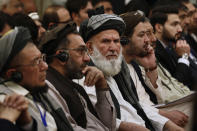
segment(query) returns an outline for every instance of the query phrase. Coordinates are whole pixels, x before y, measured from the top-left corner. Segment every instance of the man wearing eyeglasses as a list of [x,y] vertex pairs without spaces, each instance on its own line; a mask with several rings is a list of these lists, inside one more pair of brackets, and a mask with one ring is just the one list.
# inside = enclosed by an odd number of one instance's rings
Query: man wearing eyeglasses
[[[46,76],[46,70],[49,68],[45,61],[45,55],[41,54],[41,53],[36,46],[32,41],[31,36],[27,28],[21,27],[17,27],[9,32],[0,39],[1,46],[0,51],[0,71],[1,77],[5,80],[0,82],[0,100],[5,102],[4,98],[6,94],[10,95],[15,93],[24,96],[28,100],[29,106],[26,110],[22,111],[21,115],[19,114],[20,121],[14,119],[13,124],[15,124],[23,130],[28,131],[50,131],[59,130],[74,131],[70,123],[73,123],[73,119],[69,114],[68,110],[64,111],[60,106],[64,104],[66,107],[66,103],[58,104],[51,95],[48,87],[45,82]],[[15,107],[19,103],[24,103],[20,100],[17,104],[17,100],[15,99],[16,103],[12,100],[11,104],[5,105],[8,106]],[[73,127],[76,127],[75,123]]]
[[186,37],[186,39],[187,41],[194,50],[196,53],[197,51],[197,10],[196,8],[191,2],[187,1],[188,2],[183,2],[183,3],[188,9],[188,13],[187,13],[189,21],[188,28],[188,33]]
[[[19,27],[21,28],[16,28],[8,33],[0,39],[1,46],[0,53],[0,72],[2,78],[4,78],[4,81],[1,81],[0,87],[1,97],[0,97],[2,102],[3,101],[4,95],[7,94],[12,95],[10,94],[16,93],[20,95],[25,96],[31,91],[36,90],[44,85],[45,76],[45,72],[48,67],[45,63],[41,63],[41,66],[36,65],[38,61],[34,59],[40,58],[40,54],[37,49],[37,52],[34,52],[36,47],[34,45],[30,40],[31,40],[29,32],[25,28]],[[42,129],[44,128],[39,128],[33,120],[31,116],[29,115],[33,112],[30,113],[26,110],[22,117],[23,121],[22,123],[16,123],[16,125],[25,130],[33,130]],[[24,38],[21,37],[23,33],[27,33],[22,37]],[[13,121],[14,124],[17,121]],[[21,87],[24,86],[25,88]],[[14,106],[14,104],[11,105]],[[10,105],[5,105],[8,106]],[[24,128],[27,127],[26,129]]]
[[[60,103],[63,99],[67,104],[71,115],[76,122],[78,126],[89,131],[115,131],[115,110],[113,104],[106,81],[102,72],[95,67],[86,66],[90,59],[88,55],[86,46],[82,38],[76,30],[76,24],[72,22],[69,23],[64,25],[61,25],[46,33],[43,40],[41,42],[41,51],[47,54],[47,60],[49,67],[47,74],[47,83],[51,83],[50,87],[57,91],[55,92],[63,97],[59,98],[58,99]],[[85,80],[84,85],[91,86],[95,85],[97,92],[97,102],[94,107],[91,102],[87,94],[83,88],[78,84],[73,82],[72,79],[79,79],[83,77],[85,75]]]

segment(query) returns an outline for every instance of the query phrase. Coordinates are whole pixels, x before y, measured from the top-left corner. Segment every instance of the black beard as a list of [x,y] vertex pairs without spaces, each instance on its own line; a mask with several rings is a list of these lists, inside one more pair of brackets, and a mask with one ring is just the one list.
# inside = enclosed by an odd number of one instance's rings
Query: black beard
[[41,87],[36,87],[32,89],[33,88],[29,89],[29,90],[32,95],[40,93],[46,93],[47,92],[49,87],[46,85]]
[[164,29],[162,36],[162,37],[165,42],[169,42],[167,44],[171,43],[175,43],[176,42],[175,38],[171,38],[169,35],[169,32],[168,31]]
[[140,51],[137,56],[142,58],[147,56],[149,54],[148,49],[149,44],[146,43],[143,47],[143,50]]
[[82,72],[74,73],[70,72],[72,73],[68,74],[68,77],[70,80],[75,79],[79,79],[83,78],[84,74]]
[[165,35],[163,35],[163,40],[169,43],[175,43],[176,42],[175,38],[170,38]]

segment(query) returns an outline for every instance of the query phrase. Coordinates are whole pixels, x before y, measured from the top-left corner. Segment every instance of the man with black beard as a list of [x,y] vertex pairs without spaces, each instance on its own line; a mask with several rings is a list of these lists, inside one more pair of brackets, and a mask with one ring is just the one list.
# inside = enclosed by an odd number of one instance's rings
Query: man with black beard
[[[135,11],[122,14],[121,17],[126,24],[126,28],[123,34],[124,38],[128,38],[128,44],[122,44],[123,48],[123,54],[127,63],[130,73],[132,79],[136,88],[139,99],[140,102],[146,103],[150,105],[167,103],[184,97],[191,94],[191,92],[188,87],[179,82],[169,74],[169,72],[162,67],[160,63],[156,60],[154,51],[152,47],[151,48],[151,43],[156,42],[156,38],[153,32],[153,28],[148,18],[145,17],[143,13],[139,11]],[[185,127],[188,121],[189,116],[191,116],[191,112],[192,102],[188,102],[172,106],[168,108],[160,109],[159,112],[162,115],[168,118],[181,127]]]
[[197,51],[197,11],[196,6],[195,6],[188,0],[184,0],[183,3],[188,9],[187,15],[189,20],[189,23],[187,27],[188,31],[187,36],[186,34],[186,39],[187,41],[194,50],[196,53]]
[[157,59],[162,65],[164,67],[171,73],[171,75],[181,82],[186,85],[191,89],[196,86],[197,76],[197,67],[195,63],[190,59],[190,47],[181,35],[182,31],[181,25],[180,24],[180,20],[178,14],[178,10],[173,8],[173,7],[168,6],[164,6],[162,7],[158,7],[154,9],[151,18],[150,18],[152,26],[153,26],[157,40],[155,52]]
[[[135,123],[147,128],[152,131],[157,130],[159,131],[164,130],[172,130],[176,129],[182,131],[182,129],[166,118],[159,115],[157,110],[145,104],[140,104],[133,88],[132,85],[128,85],[127,80],[131,80],[130,76],[125,73],[125,76],[123,73],[119,75],[120,72],[124,72],[129,67],[125,66],[121,69],[121,65],[124,61],[122,55],[122,48],[120,42],[120,37],[125,27],[124,21],[119,17],[113,15],[101,14],[99,15],[95,15],[81,25],[80,30],[83,37],[85,41],[89,51],[90,57],[94,65],[103,71],[108,84],[111,90],[111,94],[116,98],[117,102],[118,103],[114,102],[116,107],[120,114],[119,115],[117,111],[117,129],[121,128],[125,122],[130,122]],[[95,91],[94,89],[85,88],[91,98],[93,102],[97,101]]]
[[[41,50],[48,55],[47,61],[49,64],[49,69],[47,73],[47,79],[52,85],[49,87],[53,87],[56,92],[56,97],[58,93],[62,96],[57,98],[58,102],[66,101],[71,115],[79,126],[74,128],[76,131],[80,130],[95,131],[115,131],[115,111],[113,103],[110,95],[108,86],[106,81],[102,72],[95,67],[87,66],[87,64],[90,60],[88,55],[86,46],[82,38],[77,31],[76,24],[72,22],[67,24],[60,25],[48,32],[47,32],[42,41],[41,46]],[[71,81],[74,79],[80,79],[84,76],[85,80],[84,85],[91,86],[95,85],[96,89],[96,97],[99,101],[93,106],[87,94],[83,88],[78,84]]]

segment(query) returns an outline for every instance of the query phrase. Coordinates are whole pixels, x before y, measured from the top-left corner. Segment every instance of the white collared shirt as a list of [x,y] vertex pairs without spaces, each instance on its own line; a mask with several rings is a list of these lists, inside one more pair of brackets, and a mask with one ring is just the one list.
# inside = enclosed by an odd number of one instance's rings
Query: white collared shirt
[[[116,129],[118,130],[119,127],[121,122],[123,121],[128,122],[132,122],[141,125],[145,127],[145,123],[143,119],[138,115],[136,110],[135,109],[131,104],[124,100],[124,99],[115,81],[112,77],[109,77],[106,79],[109,86],[116,97],[118,101],[120,106],[121,120],[120,119],[116,119]],[[165,124],[168,120],[168,119],[158,114],[158,110],[155,108],[145,104],[140,103],[141,105],[148,117],[151,121],[154,127],[157,131],[162,131]],[[90,98],[93,104],[95,104],[97,101],[96,92],[95,87],[90,87],[84,86],[83,81],[84,83],[84,78],[80,80],[74,80],[74,81],[82,86],[83,86]]]

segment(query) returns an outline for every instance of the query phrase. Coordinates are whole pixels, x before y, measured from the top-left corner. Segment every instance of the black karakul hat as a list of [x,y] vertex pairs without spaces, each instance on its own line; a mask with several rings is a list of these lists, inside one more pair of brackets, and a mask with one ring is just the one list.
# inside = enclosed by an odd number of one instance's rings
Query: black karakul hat
[[60,25],[59,25],[53,29],[49,31],[47,31],[41,40],[40,44],[38,45],[40,46],[38,46],[42,53],[44,53],[48,55],[49,56],[54,54],[57,48],[60,43],[61,40],[67,35],[71,32],[76,31],[77,33],[76,24],[77,23],[72,22],[68,22],[68,23]]

